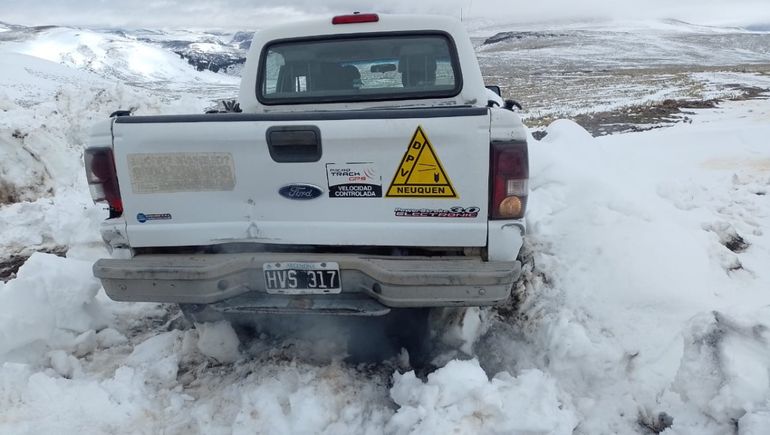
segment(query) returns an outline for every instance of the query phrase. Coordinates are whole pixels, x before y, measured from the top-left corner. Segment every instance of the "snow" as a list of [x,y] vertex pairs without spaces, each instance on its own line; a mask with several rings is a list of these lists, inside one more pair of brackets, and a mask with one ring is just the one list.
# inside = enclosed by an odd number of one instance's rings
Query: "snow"
[[[90,203],[80,160],[90,124],[118,108],[134,107],[144,114],[201,110],[211,95],[210,74],[185,71],[179,85],[202,91],[195,96],[119,83],[108,69],[94,67],[77,47],[86,46],[98,57],[98,48],[113,43],[84,33],[45,31],[43,37],[70,44],[66,51],[25,42],[0,43],[0,181],[14,184],[22,201],[0,205],[0,257],[56,246],[68,247],[66,257],[35,252],[13,278],[0,287],[0,433],[92,433],[447,434],[584,434],[661,432],[668,434],[764,434],[770,426],[770,156],[770,99],[727,103],[714,110],[696,110],[691,122],[647,132],[593,138],[570,120],[554,121],[543,141],[530,140],[531,175],[524,277],[514,292],[519,306],[443,313],[444,329],[433,339],[461,350],[435,356],[438,368],[427,374],[410,369],[404,354],[374,365],[351,363],[325,327],[287,339],[260,333],[243,338],[226,322],[185,326],[175,306],[110,302],[91,273],[92,261],[104,255],[97,227],[105,212]],[[767,77],[709,72],[715,82],[767,84]],[[59,63],[19,53],[20,47],[46,57]],[[153,69],[174,75],[177,64]]]
[[[68,57],[60,64],[21,53],[35,45],[34,40],[21,43],[9,41],[0,52],[0,114],[0,220],[7,229],[0,232],[0,257],[19,253],[28,255],[30,250],[60,246],[100,245],[101,237],[94,230],[103,216],[102,208],[94,206],[85,185],[85,175],[82,165],[82,152],[92,125],[118,109],[131,109],[138,113],[151,114],[189,112],[200,112],[210,104],[208,83],[198,95],[159,93],[127,85],[109,72],[94,68],[75,69],[79,64]],[[4,206],[6,196],[24,201]],[[172,61],[187,70],[192,69],[177,57]],[[107,57],[118,63],[124,57],[113,54]],[[180,75],[180,87],[186,77]]]
[[402,434],[447,433],[478,434],[571,434],[577,422],[573,411],[562,409],[555,383],[539,370],[526,370],[515,377],[504,371],[490,380],[476,360],[468,361],[453,360],[441,369],[429,375],[427,381],[423,382],[412,372],[394,376],[394,384],[390,393],[394,402],[400,407],[386,428],[388,433]]
[[[15,52],[76,68],[87,70],[103,76],[150,88],[165,88],[178,86],[181,90],[189,82],[205,82],[210,86],[223,85],[236,86],[239,79],[207,71],[197,72],[176,54],[157,45],[126,36],[89,30],[62,27],[49,29],[36,34],[34,38],[9,44]],[[199,49],[213,48],[214,44],[197,43]]]
[[25,348],[64,348],[82,355],[82,349],[89,338],[78,336],[82,333],[105,327],[106,320],[100,303],[94,299],[100,288],[99,282],[90,276],[91,263],[87,261],[67,259],[48,254],[34,253],[18,272],[17,278],[5,284],[0,284],[0,306],[4,307],[0,315],[0,361],[14,360],[14,353]]
[[198,350],[204,355],[208,356],[222,363],[231,363],[236,361],[240,358],[239,345],[239,340],[234,330],[229,322],[223,321],[213,323],[195,324],[199,335],[197,346]]
[[[765,100],[725,105],[717,111],[701,111],[693,123],[639,134],[589,138],[571,121],[555,121],[545,139],[531,148],[532,174],[528,240],[538,275],[525,291],[524,315],[531,319],[523,340],[529,349],[510,350],[510,355],[490,355],[488,366],[536,367],[547,371],[572,398],[583,434],[615,432],[640,418],[636,409],[647,409],[652,416],[662,411],[674,416],[672,433],[723,433],[746,412],[765,408],[770,392],[768,379],[767,308],[770,304],[769,240],[764,231],[770,218],[770,205],[762,194],[770,184],[770,173],[762,164],[770,155],[764,139],[770,132],[770,104]],[[743,252],[732,252],[725,244],[726,228],[741,235],[750,246]],[[713,162],[740,162],[736,165],[715,166]]]
[[581,20],[530,22],[514,22],[506,23],[500,20],[492,20],[480,18],[473,18],[464,22],[472,36],[487,37],[499,32],[511,30],[522,31],[582,31],[615,32],[621,30],[630,34],[646,33],[669,34],[683,33],[700,34],[756,33],[745,28],[725,25],[701,25],[675,19],[644,19],[640,18],[628,19],[614,18]]

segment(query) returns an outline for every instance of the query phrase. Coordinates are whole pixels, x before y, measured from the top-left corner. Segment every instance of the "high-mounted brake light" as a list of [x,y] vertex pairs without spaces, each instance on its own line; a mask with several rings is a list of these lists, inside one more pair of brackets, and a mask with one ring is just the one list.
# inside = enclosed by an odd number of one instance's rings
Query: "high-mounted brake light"
[[492,142],[490,152],[490,219],[516,219],[524,216],[527,204],[529,171],[527,146],[526,142]]
[[334,25],[343,24],[360,23],[379,22],[379,15],[372,13],[355,13],[353,14],[336,16],[332,18],[332,24]]
[[87,148],[84,155],[86,174],[91,194],[94,202],[107,202],[110,212],[110,218],[120,217],[123,212],[123,205],[120,193],[112,148]]

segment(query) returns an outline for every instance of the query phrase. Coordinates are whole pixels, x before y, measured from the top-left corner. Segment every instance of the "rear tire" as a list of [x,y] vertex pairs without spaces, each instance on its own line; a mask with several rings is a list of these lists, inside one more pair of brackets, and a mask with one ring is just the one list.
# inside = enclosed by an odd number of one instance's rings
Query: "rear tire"
[[421,371],[430,365],[433,347],[430,332],[429,321],[432,309],[430,308],[404,308],[395,310],[391,313],[392,317],[389,320],[388,329],[389,335],[396,345],[398,351],[402,348],[406,349],[409,355],[409,361],[412,368]]
[[414,368],[422,365],[430,353],[428,349],[428,325],[429,309],[394,309],[389,313],[383,316],[373,317],[349,317],[347,323],[350,333],[348,344],[348,361],[354,363],[378,363],[399,356],[402,348],[408,351],[410,359],[410,365]]

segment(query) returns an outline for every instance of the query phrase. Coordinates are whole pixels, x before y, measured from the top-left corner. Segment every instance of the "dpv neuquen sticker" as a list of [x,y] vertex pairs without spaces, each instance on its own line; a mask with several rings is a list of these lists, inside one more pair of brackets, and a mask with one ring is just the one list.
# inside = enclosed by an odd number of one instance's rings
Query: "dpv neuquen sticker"
[[411,140],[387,192],[386,197],[419,198],[459,198],[430,141],[420,126],[418,126]]
[[326,165],[329,193],[329,197],[334,198],[377,198],[382,197],[382,180],[381,176],[378,172],[374,163],[364,162],[366,163],[346,163],[342,164],[332,163],[327,163]]

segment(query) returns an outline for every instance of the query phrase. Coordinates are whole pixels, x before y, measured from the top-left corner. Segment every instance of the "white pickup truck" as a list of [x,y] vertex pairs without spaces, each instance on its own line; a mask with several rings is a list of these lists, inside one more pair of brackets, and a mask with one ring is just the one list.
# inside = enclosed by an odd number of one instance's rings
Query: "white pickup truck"
[[521,247],[528,190],[527,133],[519,117],[485,87],[471,42],[460,22],[443,17],[355,14],[273,27],[255,34],[243,73],[238,112],[163,116],[116,115],[96,125],[85,153],[85,165],[94,200],[106,202],[110,212],[100,229],[113,257],[99,260],[92,268],[112,300],[180,303],[187,314],[199,319],[268,314],[316,313],[367,316],[385,315],[393,308],[484,306],[506,301],[522,269],[517,257]]

